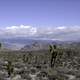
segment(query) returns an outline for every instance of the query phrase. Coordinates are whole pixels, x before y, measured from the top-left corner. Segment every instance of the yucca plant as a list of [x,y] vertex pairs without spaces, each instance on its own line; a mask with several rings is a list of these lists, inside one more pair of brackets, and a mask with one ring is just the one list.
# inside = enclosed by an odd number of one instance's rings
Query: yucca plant
[[53,66],[54,68],[56,62],[56,65],[58,61],[58,65],[61,65],[62,67],[62,58],[64,54],[63,53],[63,49],[61,48],[59,48],[55,45],[50,45],[49,48],[50,54],[51,52],[51,57],[50,61],[52,63],[50,63],[52,68]]
[[28,58],[25,53],[22,58],[24,63],[28,62]]
[[32,57],[33,57],[31,53],[29,53],[28,56],[28,63],[31,63]]
[[57,57],[58,54],[57,47],[56,45],[49,45],[49,50],[51,54],[50,64],[52,68],[53,67],[54,67]]
[[8,74],[9,76],[10,77],[13,72],[13,66],[11,61],[8,61],[8,64],[6,65]]

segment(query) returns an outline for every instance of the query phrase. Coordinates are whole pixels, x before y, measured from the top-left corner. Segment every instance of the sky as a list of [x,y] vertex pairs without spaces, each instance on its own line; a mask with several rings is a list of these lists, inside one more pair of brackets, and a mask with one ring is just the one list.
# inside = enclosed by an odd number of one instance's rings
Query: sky
[[29,37],[44,38],[55,39],[62,40],[67,39],[65,40],[74,39],[80,39],[79,34],[80,36],[80,21],[79,23],[80,19],[80,0],[0,0],[0,36],[3,37]]

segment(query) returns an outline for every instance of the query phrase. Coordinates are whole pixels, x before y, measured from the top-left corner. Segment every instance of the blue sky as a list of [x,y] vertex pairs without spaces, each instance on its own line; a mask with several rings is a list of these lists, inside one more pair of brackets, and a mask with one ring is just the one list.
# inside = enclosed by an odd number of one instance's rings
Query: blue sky
[[63,25],[61,26],[66,25],[64,26],[71,25],[69,26],[74,25],[80,25],[80,0],[0,0],[0,26],[5,26],[20,25],[20,24],[29,25],[35,26],[35,25],[39,26],[37,25],[42,26],[59,26]]
[[[66,33],[66,37],[67,39],[71,37],[74,37],[75,35],[79,35],[80,19],[80,0],[0,0],[0,34],[1,36],[6,35],[6,36],[8,35],[12,36],[12,35],[16,36],[17,35],[21,36],[28,35],[28,33],[32,36],[33,36],[32,32],[27,32],[28,30],[28,28],[30,29],[41,37],[46,37],[44,38],[48,37],[57,39],[54,36],[59,35],[58,40],[60,36],[61,36]],[[56,27],[60,29],[58,31],[54,31]],[[77,33],[74,32],[75,28],[77,28],[78,31],[76,31]],[[25,28],[25,26],[31,26],[31,27],[26,28],[26,31]],[[24,25],[23,29],[22,31],[21,25]],[[21,31],[21,33],[17,33],[17,31]],[[69,29],[72,31],[65,31]],[[62,38],[60,39],[64,39],[64,38],[65,34]],[[44,32],[48,32],[46,33],[47,35],[44,34]],[[56,35],[53,33],[53,30],[56,34]],[[13,33],[10,32],[13,30]],[[26,33],[23,33],[24,31],[25,30],[25,32]],[[3,27],[4,29],[4,30],[2,29]],[[17,26],[15,27],[12,26]],[[9,28],[8,30],[6,29]],[[40,30],[42,31],[39,31]],[[73,34],[74,33],[76,34]],[[44,35],[46,36],[43,36]],[[53,35],[53,38],[52,36]]]

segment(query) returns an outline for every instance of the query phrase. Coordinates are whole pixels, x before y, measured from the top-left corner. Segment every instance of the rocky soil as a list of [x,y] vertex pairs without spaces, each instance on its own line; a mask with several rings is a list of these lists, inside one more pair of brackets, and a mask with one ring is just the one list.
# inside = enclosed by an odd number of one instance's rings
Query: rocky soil
[[[70,57],[70,55],[66,55],[66,53],[64,53],[64,55],[59,60],[57,59],[54,67],[52,69],[50,66],[50,55],[49,57],[48,53],[42,55],[38,55],[34,54],[34,56],[32,53],[28,55],[26,54],[22,54],[22,53],[18,55],[17,53],[13,54],[15,53],[12,54],[12,52],[8,52],[10,53],[8,54],[7,55],[8,51],[4,56],[2,52],[0,55],[0,80],[80,80],[80,56],[72,55],[72,53]],[[9,73],[8,73],[10,69],[9,69],[7,65],[8,65],[13,68],[13,72],[12,70],[10,76]],[[9,60],[12,63],[9,65]]]

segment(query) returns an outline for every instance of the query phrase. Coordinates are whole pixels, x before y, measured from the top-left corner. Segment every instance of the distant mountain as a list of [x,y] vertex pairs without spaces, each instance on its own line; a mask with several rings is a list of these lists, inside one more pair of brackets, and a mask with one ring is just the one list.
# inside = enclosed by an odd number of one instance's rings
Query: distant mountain
[[37,39],[23,38],[19,38],[21,37],[17,38],[8,38],[0,39],[0,41],[3,45],[3,47],[9,49],[13,50],[17,50],[21,49],[22,51],[22,49],[27,50],[25,49],[30,50],[32,49],[33,50],[44,49],[45,48],[46,49],[48,45],[53,43],[53,41],[51,40],[47,40]]
[[23,45],[16,43],[10,43],[4,42],[3,44],[2,42],[2,47],[3,49],[12,50],[17,50],[21,49],[24,45]]
[[16,50],[41,50],[46,49],[44,50],[48,49],[49,44],[54,44],[64,47],[68,48],[71,47],[79,47],[80,49],[80,42],[78,41],[63,41],[55,40],[51,40],[37,39],[32,39],[34,38],[30,39],[32,38],[26,38],[19,37],[15,38],[6,38],[0,39],[0,41],[3,45],[3,48],[7,49]]
[[42,42],[34,41],[31,45],[27,45],[27,44],[22,48],[20,49],[22,50],[26,51],[25,50],[29,51],[38,50],[47,50],[49,45],[49,43],[42,41],[44,42],[40,41]]

